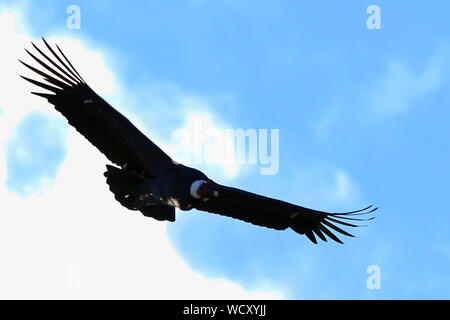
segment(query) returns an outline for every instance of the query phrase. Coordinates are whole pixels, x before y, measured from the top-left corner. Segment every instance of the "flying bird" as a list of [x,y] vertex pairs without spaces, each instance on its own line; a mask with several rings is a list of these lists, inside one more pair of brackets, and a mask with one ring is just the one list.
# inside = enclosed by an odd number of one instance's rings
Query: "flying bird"
[[278,230],[291,229],[300,234],[307,236],[313,243],[317,243],[316,236],[326,242],[328,237],[336,242],[343,243],[335,234],[354,237],[340,227],[359,227],[362,221],[372,220],[373,217],[362,217],[378,209],[371,206],[353,212],[332,213],[311,209],[216,183],[199,170],[175,162],[126,118],[101,97],[95,93],[83,79],[59,47],[53,48],[43,39],[45,46],[41,49],[33,43],[35,53],[25,50],[36,63],[40,65],[40,69],[19,60],[24,65],[43,78],[44,82],[20,76],[24,79],[49,92],[32,92],[32,94],[45,98],[67,119],[70,124],[101,152],[115,165],[106,165],[105,177],[110,190],[120,204],[130,210],[140,211],[144,216],[163,221],[175,221],[175,208],[182,210],[196,209],[237,219],[256,225]]

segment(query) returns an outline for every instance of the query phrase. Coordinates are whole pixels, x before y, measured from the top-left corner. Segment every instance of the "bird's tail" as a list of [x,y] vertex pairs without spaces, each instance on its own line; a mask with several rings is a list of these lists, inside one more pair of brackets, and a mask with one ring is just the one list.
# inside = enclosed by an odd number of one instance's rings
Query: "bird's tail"
[[137,206],[138,200],[140,194],[138,186],[145,181],[138,176],[110,165],[106,165],[107,171],[103,174],[107,178],[106,181],[109,186],[110,191],[114,194],[116,200],[122,204],[125,207],[131,210],[138,210]]
[[120,169],[111,165],[107,165],[107,171],[103,174],[107,179],[106,181],[109,186],[109,188],[114,195],[116,200],[129,210],[139,210],[144,216],[151,217],[157,220],[164,221],[175,221],[175,208],[170,206],[158,204],[152,198],[145,194],[144,185],[145,179],[128,171]]

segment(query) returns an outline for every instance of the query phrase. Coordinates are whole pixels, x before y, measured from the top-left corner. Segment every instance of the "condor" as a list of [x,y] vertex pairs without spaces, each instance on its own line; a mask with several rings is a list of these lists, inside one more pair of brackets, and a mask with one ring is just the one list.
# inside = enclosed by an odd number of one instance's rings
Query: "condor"
[[76,70],[59,47],[53,48],[43,39],[47,52],[32,44],[37,53],[26,51],[41,68],[37,68],[19,60],[24,65],[43,78],[44,82],[22,77],[26,80],[48,92],[33,92],[31,93],[44,98],[67,119],[69,123],[111,161],[116,166],[106,165],[107,170],[104,174],[107,183],[116,200],[128,209],[139,211],[145,216],[164,221],[175,221],[175,207],[184,210],[195,209],[234,218],[256,225],[278,230],[291,229],[300,234],[306,235],[313,243],[317,243],[316,236],[326,242],[328,237],[337,242],[342,243],[335,233],[351,236],[351,234],[337,226],[359,227],[361,222],[373,219],[373,217],[360,217],[374,212],[377,208],[370,206],[356,211],[340,213],[332,213],[315,210],[219,184],[213,181],[200,171],[177,163],[141,132],[126,118],[92,90]]

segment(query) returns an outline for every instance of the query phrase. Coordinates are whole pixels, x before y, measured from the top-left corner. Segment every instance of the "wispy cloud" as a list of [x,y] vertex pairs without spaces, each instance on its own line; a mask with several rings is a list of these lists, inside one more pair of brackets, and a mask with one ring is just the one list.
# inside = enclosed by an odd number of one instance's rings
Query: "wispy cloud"
[[381,118],[390,117],[407,111],[414,106],[416,102],[439,89],[444,80],[448,75],[450,64],[450,49],[447,45],[436,50],[422,65],[422,68],[416,70],[408,66],[407,64],[396,59],[393,59],[387,62],[384,74],[371,85],[365,95],[367,107],[367,115],[371,117]]
[[400,115],[410,110],[418,104],[427,107],[426,99],[435,92],[439,90],[448,77],[450,70],[450,46],[441,45],[423,61],[413,66],[402,60],[393,58],[384,63],[384,68],[376,78],[367,80],[367,84],[356,84],[357,91],[353,90],[349,92],[340,93],[330,101],[330,106],[324,110],[315,127],[315,133],[320,138],[329,137],[332,131],[340,124],[346,126],[351,122],[352,129],[359,124],[374,123]]
[[295,171],[293,180],[296,184],[295,189],[297,194],[302,198],[295,201],[306,205],[324,210],[329,210],[332,208],[341,208],[348,210],[348,206],[355,206],[360,205],[361,197],[360,189],[358,185],[346,170],[329,164],[320,164],[309,165],[303,164],[301,170]]

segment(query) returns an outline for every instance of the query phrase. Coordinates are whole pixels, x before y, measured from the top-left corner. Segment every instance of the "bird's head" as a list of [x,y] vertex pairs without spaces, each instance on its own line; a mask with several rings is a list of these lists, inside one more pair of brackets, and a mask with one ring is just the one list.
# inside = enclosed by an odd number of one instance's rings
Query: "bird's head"
[[216,185],[212,182],[211,182],[204,180],[196,180],[191,184],[190,191],[191,196],[196,199],[206,201],[213,197],[218,197],[219,193],[216,189]]

